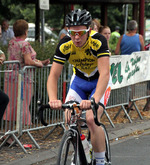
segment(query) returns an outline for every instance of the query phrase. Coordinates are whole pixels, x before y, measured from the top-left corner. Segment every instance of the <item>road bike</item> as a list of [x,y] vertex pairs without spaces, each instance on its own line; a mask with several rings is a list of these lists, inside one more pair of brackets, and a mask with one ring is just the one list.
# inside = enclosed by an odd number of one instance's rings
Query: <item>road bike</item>
[[[82,118],[79,109],[80,111],[80,105],[73,101],[70,101],[70,102],[63,104],[62,105],[62,110],[67,109],[71,111],[71,116],[70,120],[68,124],[68,128],[65,132],[61,140],[58,154],[57,163],[56,165],[95,165],[96,163],[96,161],[94,157],[94,152],[91,147],[90,150],[90,161],[88,160],[87,162],[87,160],[82,142],[80,136],[81,131],[79,128],[87,127],[85,118]],[[91,98],[91,108],[93,111],[94,116],[94,120],[97,125],[102,127],[104,131],[105,135],[105,143],[106,147],[105,156],[105,165],[111,165],[111,156],[109,139],[107,131],[105,125],[99,122],[97,118],[97,110],[99,105],[95,103],[95,102],[94,98]],[[39,114],[41,119],[41,123],[46,126],[47,126],[47,123],[44,121],[43,116],[43,112],[46,108],[50,108],[50,105],[48,104],[46,105],[41,105],[39,109]],[[90,143],[90,132],[88,132],[87,141],[88,139],[89,145]]]

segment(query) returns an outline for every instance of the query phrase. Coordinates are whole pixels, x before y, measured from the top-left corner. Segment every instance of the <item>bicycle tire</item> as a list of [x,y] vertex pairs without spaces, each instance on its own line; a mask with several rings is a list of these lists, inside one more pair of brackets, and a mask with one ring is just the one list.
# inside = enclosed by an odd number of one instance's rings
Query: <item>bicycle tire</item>
[[71,130],[69,130],[65,132],[63,136],[61,141],[59,150],[58,152],[57,165],[80,165],[80,161],[78,156],[77,143],[76,138]]
[[105,154],[105,165],[111,165],[111,152],[110,148],[109,137],[105,126],[103,124],[101,125],[104,131],[105,135],[105,145],[106,149]]

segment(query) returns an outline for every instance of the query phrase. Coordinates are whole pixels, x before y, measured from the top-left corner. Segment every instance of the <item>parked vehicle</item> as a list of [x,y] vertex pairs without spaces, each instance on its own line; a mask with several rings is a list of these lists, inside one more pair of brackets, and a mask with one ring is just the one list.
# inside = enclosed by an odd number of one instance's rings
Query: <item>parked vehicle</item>
[[[45,26],[44,28],[45,36],[45,40],[46,42],[50,42],[54,43],[57,42],[58,38],[58,36],[53,32],[52,31],[49,27]],[[35,41],[35,24],[33,23],[29,23],[28,26],[29,24],[28,35],[26,39],[26,41],[33,42]],[[13,29],[13,26],[8,26],[12,29]],[[41,34],[40,36],[40,42],[41,40]],[[41,27],[40,29],[40,34],[41,32]]]

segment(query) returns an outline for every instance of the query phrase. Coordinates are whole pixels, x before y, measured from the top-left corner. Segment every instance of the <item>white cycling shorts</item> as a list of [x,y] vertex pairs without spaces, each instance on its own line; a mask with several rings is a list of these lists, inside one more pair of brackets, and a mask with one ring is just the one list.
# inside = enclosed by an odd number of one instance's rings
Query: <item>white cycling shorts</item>
[[[69,90],[67,95],[65,103],[66,102],[72,100],[76,101],[80,103],[82,101],[80,100],[85,100],[89,99],[93,96],[95,92],[98,79],[97,79],[90,81],[85,80],[79,77],[74,74],[73,75],[71,79]],[[111,75],[109,81],[109,82],[107,86],[106,90],[100,101],[100,103],[104,105],[105,107],[107,103],[110,96],[111,88],[112,84]]]

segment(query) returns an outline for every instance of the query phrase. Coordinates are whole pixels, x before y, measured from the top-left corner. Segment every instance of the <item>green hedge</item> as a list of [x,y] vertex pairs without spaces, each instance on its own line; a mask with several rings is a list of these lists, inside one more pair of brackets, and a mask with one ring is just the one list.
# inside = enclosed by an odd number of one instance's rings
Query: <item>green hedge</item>
[[[54,43],[53,41],[53,43],[49,42],[44,45],[46,46],[42,46],[42,44],[38,42],[30,42],[31,45],[36,52],[37,54],[37,59],[42,60],[49,58],[50,58],[50,59],[52,63],[53,56],[55,52],[57,46],[57,42]],[[8,56],[7,52],[8,46],[4,46],[0,45],[0,49],[5,53],[6,59],[7,60],[8,60]]]

